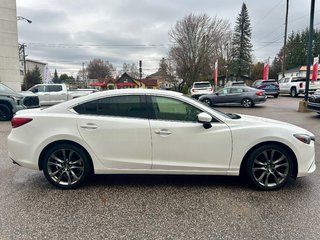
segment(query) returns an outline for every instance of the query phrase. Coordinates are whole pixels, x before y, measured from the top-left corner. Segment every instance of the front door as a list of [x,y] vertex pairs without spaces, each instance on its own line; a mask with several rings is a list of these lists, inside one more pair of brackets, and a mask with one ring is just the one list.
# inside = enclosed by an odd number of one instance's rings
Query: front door
[[185,102],[167,97],[152,96],[151,98],[156,118],[150,121],[152,140],[153,159],[152,168],[159,170],[190,171],[194,170],[203,171],[209,171],[225,173],[228,170],[231,157],[232,147],[231,133],[229,128],[226,124],[217,121],[212,123],[211,129],[205,129],[201,123],[197,122],[197,115],[203,111]]

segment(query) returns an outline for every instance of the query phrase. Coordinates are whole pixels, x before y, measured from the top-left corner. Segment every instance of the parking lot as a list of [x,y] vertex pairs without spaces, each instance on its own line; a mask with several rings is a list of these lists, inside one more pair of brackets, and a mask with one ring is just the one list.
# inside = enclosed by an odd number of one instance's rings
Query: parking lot
[[258,191],[250,186],[242,179],[238,177],[206,176],[191,176],[105,175],[93,176],[81,189],[64,191],[53,187],[46,180],[41,172],[27,169],[12,164],[7,154],[6,139],[11,129],[10,122],[0,122],[0,239],[165,239],[319,239],[320,233],[320,115],[312,112],[304,113],[297,112],[299,101],[303,99],[281,96],[276,99],[270,97],[266,103],[249,109],[238,107],[218,107],[219,110],[266,117],[284,121],[303,127],[316,134],[316,156],[318,169],[310,176],[291,181],[282,189],[270,192]]

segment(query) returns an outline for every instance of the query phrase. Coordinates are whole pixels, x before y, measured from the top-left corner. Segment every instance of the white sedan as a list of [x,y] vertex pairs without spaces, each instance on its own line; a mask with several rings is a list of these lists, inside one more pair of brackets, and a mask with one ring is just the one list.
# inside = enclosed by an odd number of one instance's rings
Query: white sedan
[[13,162],[21,166],[42,171],[49,182],[58,187],[66,189],[77,187],[84,182],[91,173],[100,174],[174,174],[245,175],[253,185],[261,189],[270,190],[282,187],[290,178],[302,177],[314,172],[316,168],[315,162],[314,135],[306,130],[290,124],[274,120],[244,115],[226,114],[215,110],[193,99],[176,92],[140,89],[126,89],[101,92],[79,98],[48,108],[19,111],[12,120],[12,130],[8,138],[9,155]]

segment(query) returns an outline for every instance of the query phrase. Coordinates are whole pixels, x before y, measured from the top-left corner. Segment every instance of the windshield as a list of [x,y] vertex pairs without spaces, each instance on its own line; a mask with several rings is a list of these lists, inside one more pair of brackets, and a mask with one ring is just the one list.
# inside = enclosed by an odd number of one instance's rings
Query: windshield
[[194,88],[200,88],[211,87],[210,83],[194,83]]
[[17,93],[15,91],[5,85],[1,83],[0,84],[0,93]]

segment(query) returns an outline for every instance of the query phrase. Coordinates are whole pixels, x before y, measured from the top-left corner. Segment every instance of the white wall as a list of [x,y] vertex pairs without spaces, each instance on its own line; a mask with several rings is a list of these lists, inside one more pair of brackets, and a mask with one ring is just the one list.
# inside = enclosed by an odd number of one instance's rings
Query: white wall
[[17,18],[16,9],[16,0],[0,0],[0,61],[0,82],[1,82],[18,91],[22,90],[21,89],[21,85],[19,67],[19,55],[18,44],[17,23],[16,16]]

